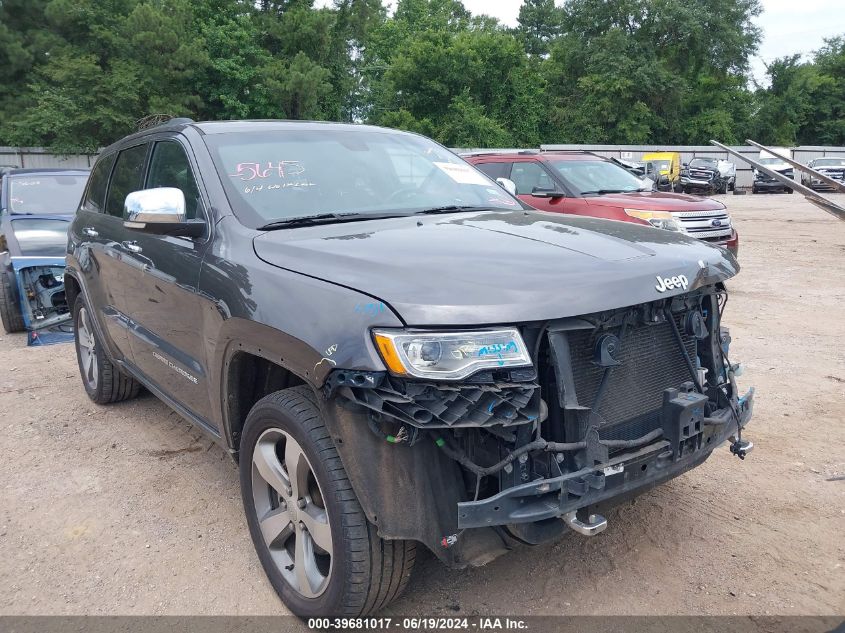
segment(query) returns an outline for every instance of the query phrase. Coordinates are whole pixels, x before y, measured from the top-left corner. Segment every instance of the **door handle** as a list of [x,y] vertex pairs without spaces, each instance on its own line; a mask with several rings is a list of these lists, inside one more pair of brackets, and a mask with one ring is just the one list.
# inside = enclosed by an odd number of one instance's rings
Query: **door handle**
[[84,235],[90,237],[94,238],[99,236],[99,233],[92,227],[84,227],[81,231]]
[[122,244],[126,250],[133,254],[137,254],[142,252],[142,247],[138,245],[136,241],[123,241]]

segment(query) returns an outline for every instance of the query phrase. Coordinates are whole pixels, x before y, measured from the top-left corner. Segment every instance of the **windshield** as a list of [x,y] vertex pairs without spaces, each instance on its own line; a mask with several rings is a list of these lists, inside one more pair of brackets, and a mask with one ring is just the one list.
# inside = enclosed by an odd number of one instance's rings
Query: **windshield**
[[78,206],[87,180],[87,175],[72,175],[35,174],[24,176],[10,176],[9,204],[10,212],[16,214],[74,215]]
[[643,182],[618,165],[609,161],[593,160],[550,160],[570,190],[577,195],[602,191],[625,192],[632,192],[647,188]]
[[716,159],[698,158],[691,160],[688,166],[695,168],[695,167],[704,168],[716,169],[718,164]]
[[213,134],[205,137],[230,202],[236,214],[246,224],[255,228],[275,221],[329,214],[359,214],[410,213],[442,207],[460,206],[510,209],[519,208],[519,204],[498,185],[458,157],[432,141],[416,135],[363,128],[355,130],[326,127],[325,131],[312,129]]
[[817,159],[813,162],[815,167],[840,167],[845,166],[845,158],[823,158],[821,159]]
[[69,222],[57,219],[22,219],[12,219],[12,229],[20,247],[21,255],[28,256],[40,256],[49,257],[56,256],[65,257],[67,248],[67,234]]
[[784,164],[785,161],[783,159],[775,157],[764,157],[758,159],[758,162],[763,165],[777,165]]
[[669,173],[671,165],[671,161],[667,160],[655,160],[651,161],[647,161],[646,163],[649,168],[649,172],[656,172],[660,173],[665,172]]

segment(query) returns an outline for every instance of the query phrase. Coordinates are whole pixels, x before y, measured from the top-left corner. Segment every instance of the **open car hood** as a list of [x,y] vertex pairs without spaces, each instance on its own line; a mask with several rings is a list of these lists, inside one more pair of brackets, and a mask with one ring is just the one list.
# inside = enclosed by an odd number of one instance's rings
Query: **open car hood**
[[[253,242],[258,257],[273,265],[351,288],[386,302],[408,325],[418,326],[498,324],[542,320],[584,314],[663,298],[732,277],[740,267],[728,252],[681,234],[630,223],[534,211],[460,213],[440,216],[416,216],[277,230],[259,235]],[[688,287],[662,288],[658,278],[686,277]]]

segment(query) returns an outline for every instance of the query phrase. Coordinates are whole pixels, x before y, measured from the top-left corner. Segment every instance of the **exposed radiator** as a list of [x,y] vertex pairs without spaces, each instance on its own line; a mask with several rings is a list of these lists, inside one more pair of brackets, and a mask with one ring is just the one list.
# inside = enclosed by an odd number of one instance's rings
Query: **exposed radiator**
[[[641,324],[627,329],[618,358],[622,363],[612,369],[598,410],[593,413],[591,424],[598,422],[602,439],[629,439],[641,436],[659,426],[663,392],[666,388],[677,387],[691,378],[669,322],[656,324]],[[593,363],[596,338],[607,330],[576,330],[568,332],[576,395],[580,406],[592,407],[605,369]],[[696,352],[696,340],[685,332],[680,323],[680,315],[675,315],[688,354],[694,363]]]

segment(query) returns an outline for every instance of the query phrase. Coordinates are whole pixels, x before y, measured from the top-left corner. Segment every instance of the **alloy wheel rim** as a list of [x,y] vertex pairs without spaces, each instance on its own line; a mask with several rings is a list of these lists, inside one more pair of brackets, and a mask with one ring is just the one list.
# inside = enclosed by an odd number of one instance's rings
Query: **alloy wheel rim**
[[260,531],[273,561],[290,587],[305,598],[316,598],[324,592],[331,576],[333,559],[333,545],[328,513],[324,501],[324,496],[308,459],[299,443],[289,434],[273,427],[262,433],[253,451],[252,462],[252,488],[256,514]]
[[96,341],[86,308],[82,307],[79,312],[79,320],[77,326],[77,340],[79,353],[79,357],[82,376],[86,383],[92,390],[96,389],[98,381],[98,364],[96,350]]

